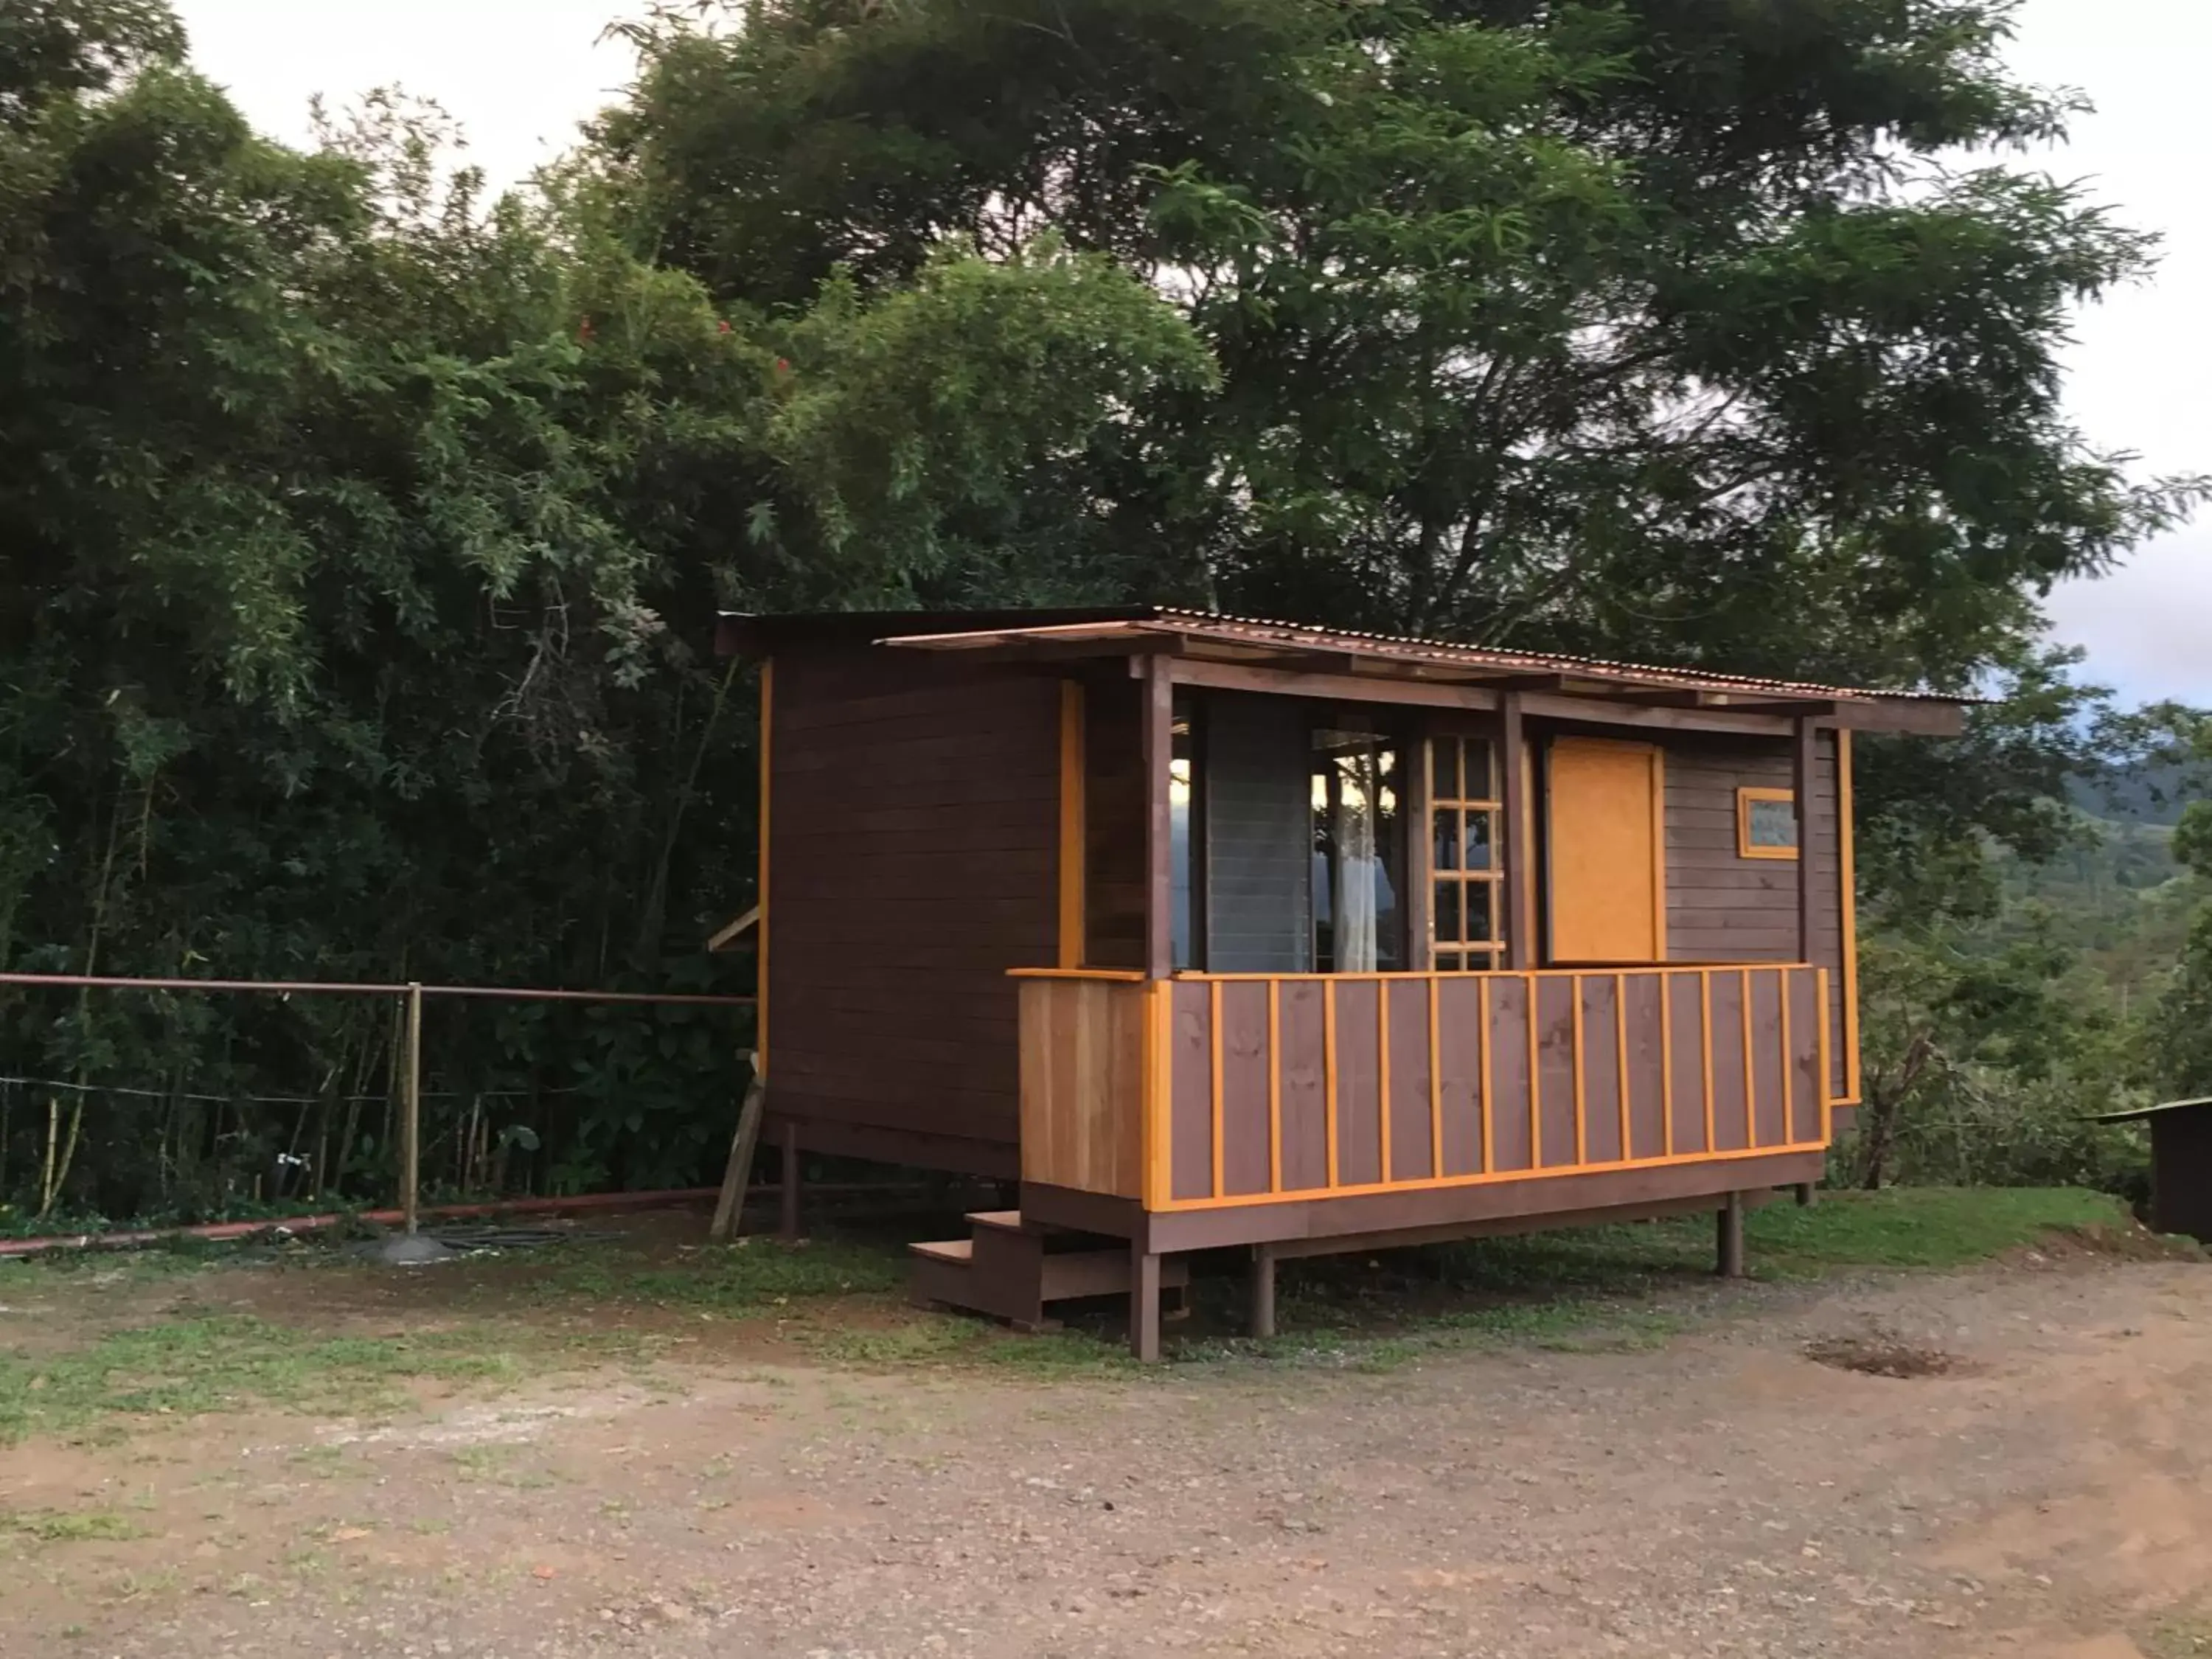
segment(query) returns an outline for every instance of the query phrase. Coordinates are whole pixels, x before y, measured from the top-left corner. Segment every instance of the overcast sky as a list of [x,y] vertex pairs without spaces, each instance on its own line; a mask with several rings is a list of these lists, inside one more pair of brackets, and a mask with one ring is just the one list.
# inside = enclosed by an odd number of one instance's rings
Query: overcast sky
[[[2212,194],[2203,184],[2202,67],[2212,52],[2212,7],[2201,0],[2027,0],[2013,57],[2021,75],[2039,83],[2080,88],[2099,107],[2075,123],[2072,143],[2045,159],[2061,177],[2085,179],[2126,222],[2164,234],[2163,264],[2155,278],[2081,317],[2070,356],[2070,407],[2094,443],[2139,453],[2143,473],[2212,471]],[[474,159],[497,185],[516,180],[573,141],[575,125],[623,83],[630,65],[625,48],[598,38],[625,0],[376,0],[376,4],[300,0],[178,0],[202,70],[225,85],[258,127],[289,142],[305,139],[307,100],[318,91],[333,100],[394,82],[438,100],[465,125]],[[2059,637],[2088,647],[2094,674],[2134,697],[2175,696],[2212,704],[2212,514],[2143,550],[2118,575],[2062,588],[2051,605]]]

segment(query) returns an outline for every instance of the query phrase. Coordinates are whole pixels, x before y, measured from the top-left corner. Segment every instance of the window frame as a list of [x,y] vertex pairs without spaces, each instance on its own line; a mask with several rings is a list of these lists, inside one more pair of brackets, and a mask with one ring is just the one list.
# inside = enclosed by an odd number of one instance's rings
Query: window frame
[[[1494,729],[1455,724],[1432,724],[1421,739],[1421,884],[1425,971],[1478,973],[1502,971],[1508,955],[1507,883],[1510,878],[1510,849],[1503,769],[1505,764],[1501,734]],[[1468,815],[1480,812],[1489,818],[1490,867],[1480,871],[1437,867],[1435,822],[1439,812],[1453,813],[1456,847],[1465,850]],[[1448,882],[1456,888],[1461,921],[1457,938],[1444,939],[1437,933],[1437,890]],[[1490,921],[1488,939],[1471,940],[1466,921],[1469,890],[1486,892]],[[1445,742],[1457,745],[1454,762],[1459,786],[1448,796],[1437,789],[1436,748]],[[1480,744],[1488,754],[1487,790],[1484,794],[1469,793],[1467,748]]]
[[1793,821],[1802,823],[1796,816],[1796,792],[1790,788],[1756,786],[1740,786],[1736,793],[1736,806],[1738,857],[1747,860],[1798,861],[1802,855],[1802,848],[1796,844],[1778,846],[1759,843],[1753,839],[1753,805],[1761,803],[1784,803],[1792,806]]

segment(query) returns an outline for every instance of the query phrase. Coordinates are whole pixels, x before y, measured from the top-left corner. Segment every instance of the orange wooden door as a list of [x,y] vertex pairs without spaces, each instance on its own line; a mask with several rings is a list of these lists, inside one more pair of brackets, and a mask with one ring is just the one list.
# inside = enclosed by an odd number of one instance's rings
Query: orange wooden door
[[1587,738],[1559,738],[1549,747],[1547,764],[1548,900],[1551,960],[1562,963],[1655,963],[1665,960],[1664,769],[1662,751],[1655,745]]

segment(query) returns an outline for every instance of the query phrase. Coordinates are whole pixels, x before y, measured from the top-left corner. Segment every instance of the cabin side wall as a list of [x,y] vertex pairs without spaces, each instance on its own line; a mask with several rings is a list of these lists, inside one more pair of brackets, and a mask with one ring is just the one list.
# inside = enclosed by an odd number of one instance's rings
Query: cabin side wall
[[[1790,790],[1793,784],[1793,758],[1788,740],[1681,733],[1672,736],[1666,747],[1666,811],[1668,959],[1675,963],[1799,960],[1797,860],[1742,858],[1738,840],[1737,794],[1744,787]],[[1837,734],[1824,731],[1820,734],[1809,831],[1814,917],[1810,962],[1830,970],[1831,1085],[1839,1097],[1846,1091],[1848,1075],[1838,805]]]
[[1019,1107],[1018,992],[1007,969],[1053,963],[1057,954],[1060,691],[1054,678],[967,668],[920,653],[823,648],[780,653],[775,659],[770,776],[769,888],[769,1116],[817,1151],[1006,1176],[1017,1171]]

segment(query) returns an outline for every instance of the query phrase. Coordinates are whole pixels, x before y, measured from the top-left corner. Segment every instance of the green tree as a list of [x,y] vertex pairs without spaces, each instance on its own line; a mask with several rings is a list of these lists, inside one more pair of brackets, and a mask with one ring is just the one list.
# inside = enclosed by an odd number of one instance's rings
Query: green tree
[[1894,1182],[1942,1184],[2087,1185],[2132,1194],[2143,1177],[2143,1152],[2137,1135],[2085,1122],[2090,1115],[2140,1103],[2141,1020],[2119,1010],[2051,908],[2032,902],[2015,912],[2011,930],[1941,916],[1921,927],[1892,927],[1869,938],[1862,951],[1863,1107],[1837,1158],[1847,1180],[1871,1188]]
[[[754,809],[750,690],[710,652],[716,610],[1010,595],[1084,574],[1010,562],[1030,486],[1168,384],[1202,387],[1210,368],[1186,325],[1133,277],[1048,244],[988,263],[945,248],[906,288],[860,294],[842,283],[772,319],[641,259],[608,234],[601,187],[580,175],[495,202],[450,167],[437,112],[378,95],[301,155],[260,140],[190,64],[166,7],[116,0],[28,0],[0,18],[0,962],[30,969],[324,979],[744,988],[702,956],[703,934],[750,898]],[[61,1085],[14,1104],[0,1085],[0,1197],[35,1175],[36,1198],[125,1211],[269,1174],[276,1152],[380,1170],[392,1040],[388,1008],[52,998],[40,993],[0,1002],[0,1071]],[[432,1032],[434,1166],[459,1179],[489,1113],[543,1129],[538,1180],[688,1180],[727,1117],[738,1033],[694,1013],[566,1018],[525,1010],[441,1016]],[[247,1097],[308,1095],[273,1113]]]
[[2058,845],[2067,780],[2095,764],[2079,733],[2100,703],[2042,647],[2041,597],[2058,578],[2097,574],[2201,497],[2203,480],[2131,481],[2126,457],[2094,452],[2064,417],[2058,356],[2069,310],[2143,274],[2154,248],[2082,193],[2005,155],[2060,136],[2077,102],[2019,83],[2003,65],[2012,0],[751,0],[665,7],[633,29],[645,71],[597,131],[596,158],[635,246],[691,271],[726,302],[799,307],[835,272],[861,295],[908,284],[949,239],[1001,256],[1046,230],[1140,274],[1181,311],[1220,366],[1218,390],[1174,382],[1066,457],[1027,520],[1037,560],[1060,546],[1123,594],[1510,645],[1863,683],[2013,690],[1960,744],[1866,746],[1870,890],[1912,903],[1986,906],[1988,836],[2041,855]]
[[[2154,1029],[2153,1069],[2160,1083],[2176,1097],[2212,1097],[2212,896],[2200,902],[2176,980],[2168,991]],[[2174,834],[2173,852],[2205,892],[2212,893],[2212,795],[2201,795],[2187,805]],[[2197,718],[2193,745],[2197,759],[2212,766],[2212,714]]]
[[1504,641],[1963,686],[2035,634],[2034,596],[2057,577],[2094,571],[2174,514],[2197,486],[2129,484],[2117,459],[2089,453],[2059,411],[2057,358],[2067,308],[2142,271],[2149,242],[2044,176],[1954,158],[2056,136],[2070,106],[2008,80],[1999,60],[2010,6],[1965,0],[1803,0],[1747,8],[1656,0],[1535,5],[1522,0],[1342,7],[1320,0],[988,0],[884,7],[860,0],[753,0],[725,33],[676,8],[637,29],[646,73],[599,135],[638,239],[730,299],[790,306],[839,269],[864,288],[907,283],[947,236],[1004,250],[1047,228],[1141,271],[1180,307],[1221,362],[1219,395],[1156,400],[1097,467],[1097,488],[1159,542],[1149,585],[1254,609]]

